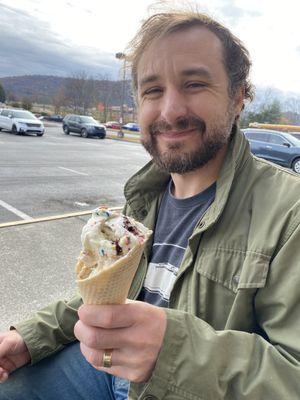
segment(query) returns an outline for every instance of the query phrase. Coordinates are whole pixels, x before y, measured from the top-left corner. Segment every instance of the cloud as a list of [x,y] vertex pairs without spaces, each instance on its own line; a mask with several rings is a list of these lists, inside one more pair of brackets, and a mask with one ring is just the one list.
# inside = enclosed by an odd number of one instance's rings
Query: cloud
[[247,17],[254,17],[252,18],[258,17],[262,15],[262,13],[258,11],[240,7],[232,4],[232,0],[223,0],[222,2],[222,6],[217,7],[218,10],[223,17],[232,25],[237,25],[240,19]]
[[0,4],[0,35],[1,39],[0,54],[0,76],[8,76],[30,74],[44,74],[65,76],[69,76],[73,73],[79,71],[84,71],[90,75],[107,74],[112,78],[117,78],[119,71],[119,65],[113,54],[96,52],[95,50],[87,47],[84,48],[64,42],[63,39],[53,33],[49,28],[47,23],[34,18],[25,11],[15,9],[11,7]]

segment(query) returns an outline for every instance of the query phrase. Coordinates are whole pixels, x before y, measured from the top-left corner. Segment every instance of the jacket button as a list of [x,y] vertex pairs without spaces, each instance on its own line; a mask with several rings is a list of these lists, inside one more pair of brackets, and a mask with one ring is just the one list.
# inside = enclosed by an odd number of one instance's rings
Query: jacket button
[[203,228],[205,225],[205,221],[201,221],[199,225],[199,228]]
[[141,215],[144,219],[147,215],[147,212],[144,208],[141,212]]
[[152,395],[145,395],[147,396],[143,397],[143,400],[157,400],[157,397],[156,397]]

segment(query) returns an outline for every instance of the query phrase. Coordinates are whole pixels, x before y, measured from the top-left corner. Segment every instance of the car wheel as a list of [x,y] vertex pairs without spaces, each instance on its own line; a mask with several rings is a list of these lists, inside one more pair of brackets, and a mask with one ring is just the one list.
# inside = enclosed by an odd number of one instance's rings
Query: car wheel
[[64,125],[63,128],[63,130],[65,134],[69,134],[69,129],[67,125]]
[[37,133],[38,138],[39,137],[43,136],[44,133]]
[[87,138],[88,137],[88,133],[86,129],[85,128],[81,130],[81,135],[83,138]]
[[1,126],[0,128],[0,132],[2,130]]
[[298,158],[294,160],[292,164],[292,170],[297,173],[300,174],[300,158]]
[[14,124],[12,127],[11,133],[12,131],[12,133],[17,135],[19,132],[18,132],[16,127]]

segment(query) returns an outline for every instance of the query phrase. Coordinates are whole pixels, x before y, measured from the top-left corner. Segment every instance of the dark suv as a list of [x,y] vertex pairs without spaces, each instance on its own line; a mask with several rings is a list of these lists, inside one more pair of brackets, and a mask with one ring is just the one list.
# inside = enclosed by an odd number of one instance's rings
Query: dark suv
[[89,136],[96,136],[102,139],[106,138],[106,127],[98,122],[94,118],[90,116],[72,115],[67,115],[63,120],[63,130],[65,134],[69,134],[70,132],[79,133],[82,137],[86,138]]
[[249,141],[252,153],[259,157],[260,157],[286,167],[294,169],[293,171],[300,174],[300,141],[291,134],[272,130],[248,128],[242,130]]

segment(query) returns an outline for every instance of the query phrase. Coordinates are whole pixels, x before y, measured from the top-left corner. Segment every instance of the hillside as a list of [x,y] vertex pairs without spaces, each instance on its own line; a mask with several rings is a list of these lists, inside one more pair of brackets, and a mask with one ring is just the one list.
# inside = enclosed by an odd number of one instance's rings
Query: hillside
[[[57,76],[43,75],[24,75],[26,76],[4,77],[0,78],[0,82],[5,90],[7,97],[13,100],[20,100],[25,97],[36,103],[47,104],[52,104],[53,98],[56,96],[60,89],[64,88],[72,78],[66,78]],[[99,101],[105,101],[109,106],[118,105],[120,104],[122,89],[122,81],[98,80],[93,80],[97,89]],[[125,88],[125,96],[124,103],[132,107],[132,97],[131,93],[130,82],[127,81]]]
[[32,75],[25,75],[27,76],[8,77],[0,78],[0,83],[2,84],[8,98],[9,96],[13,97],[17,100],[27,97],[34,101],[42,103],[48,103],[58,91],[62,87],[66,84],[66,78],[58,77],[54,76]]

